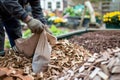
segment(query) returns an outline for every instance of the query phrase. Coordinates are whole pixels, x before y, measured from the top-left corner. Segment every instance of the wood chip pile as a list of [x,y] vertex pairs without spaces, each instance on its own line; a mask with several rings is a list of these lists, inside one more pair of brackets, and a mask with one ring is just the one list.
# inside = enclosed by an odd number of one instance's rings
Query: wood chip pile
[[8,51],[4,57],[0,57],[0,73],[2,72],[3,73],[4,71],[4,74],[0,74],[1,77],[0,78],[4,79],[5,78],[9,78],[4,80],[17,80],[17,79],[22,80],[48,80],[46,79],[51,80],[55,80],[59,78],[63,74],[70,69],[72,68],[76,69],[74,68],[78,67],[83,64],[84,61],[86,61],[87,57],[90,55],[88,51],[84,49],[84,48],[77,45],[75,45],[66,40],[63,41],[62,41],[58,44],[54,46],[53,45],[53,50],[51,56],[51,61],[49,65],[47,66],[49,66],[47,71],[43,73],[37,74],[37,75],[32,72],[31,67],[32,59],[28,59],[24,57],[25,56],[21,54],[19,55],[18,55],[11,51]]
[[[22,54],[17,54],[12,51],[8,51],[4,57],[0,57],[0,80],[120,80],[120,37],[120,33],[119,31],[107,32],[101,31],[99,32],[90,32],[88,35],[87,33],[79,37],[73,37],[75,38],[70,40],[74,43],[72,43],[67,40],[60,41],[59,43],[54,46],[53,47],[52,53],[51,56],[51,61],[49,65],[48,66],[48,70],[45,71],[38,74],[33,73],[32,70],[31,66],[32,62],[32,59],[28,59]],[[79,42],[79,46],[78,44]]]
[[49,66],[48,72],[47,72],[49,79],[54,80],[56,80],[67,71],[72,68],[75,69],[81,65],[82,65],[85,60],[86,62],[87,57],[90,55],[89,52],[82,47],[79,46],[71,43],[67,40],[64,40],[64,41],[59,44],[58,44],[55,46],[54,47],[52,52],[51,63]]
[[70,39],[70,42],[77,44],[79,44],[79,45],[84,47],[84,48],[88,50],[92,53],[98,53],[102,51],[109,49],[107,48],[111,48],[111,49],[116,47],[120,47],[120,31],[98,31],[94,32],[89,32],[84,34],[80,36],[74,36],[74,37]]
[[115,48],[117,49],[108,49],[107,51],[103,52],[99,53],[101,54],[95,53],[94,52],[93,56],[89,57],[87,61],[82,64],[82,66],[81,66],[75,70],[72,69],[67,71],[65,75],[60,78],[59,80],[120,80],[120,48]]
[[[95,53],[92,55],[88,54],[84,54],[86,55],[86,59],[80,58],[82,59],[78,60],[77,61],[81,61],[78,63],[78,62],[73,65],[68,65],[70,66],[64,65],[62,64],[62,58],[64,61],[63,62],[64,64],[71,64],[72,61],[66,61],[65,63],[64,62],[65,60],[66,59],[60,56],[63,53],[58,53],[58,55],[53,54],[52,56],[54,55],[58,58],[52,57],[51,61],[50,65],[49,63],[49,67],[47,71],[48,72],[41,73],[37,75],[33,74],[35,73],[29,72],[32,70],[28,69],[31,67],[29,66],[25,68],[27,69],[22,69],[21,67],[17,69],[13,68],[8,66],[8,68],[0,68],[0,79],[5,80],[119,80],[120,78],[120,48],[115,48],[117,49],[109,49],[104,52],[99,53]],[[63,46],[60,43],[59,46],[55,47],[57,51],[60,47],[65,47],[65,45]],[[75,61],[76,63],[76,58],[72,60]],[[83,48],[79,49],[83,51]],[[74,58],[75,56],[76,55],[72,55],[73,57]],[[72,59],[72,57],[68,58],[70,59],[70,58]],[[65,56],[67,57],[66,54]],[[53,51],[54,53],[54,50]],[[90,56],[87,56],[88,55]]]

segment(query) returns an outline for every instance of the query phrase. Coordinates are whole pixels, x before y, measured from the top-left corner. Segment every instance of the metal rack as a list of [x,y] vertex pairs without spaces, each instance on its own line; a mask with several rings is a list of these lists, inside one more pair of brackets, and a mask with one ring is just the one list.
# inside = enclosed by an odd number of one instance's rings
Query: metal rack
[[102,1],[101,4],[101,8],[102,12],[101,10],[102,14],[104,14],[111,11],[120,11],[120,1],[114,1],[116,2],[108,1]]

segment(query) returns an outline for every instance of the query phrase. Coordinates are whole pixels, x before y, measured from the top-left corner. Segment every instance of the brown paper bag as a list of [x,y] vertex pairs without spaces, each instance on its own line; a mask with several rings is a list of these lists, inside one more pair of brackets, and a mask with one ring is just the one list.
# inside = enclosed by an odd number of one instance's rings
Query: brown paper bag
[[41,34],[35,34],[30,37],[31,38],[25,39],[21,38],[16,40],[15,43],[16,41],[16,46],[20,51],[20,52],[24,53],[27,57],[31,57],[34,53],[32,64],[32,66],[33,72],[38,73],[44,71],[47,67],[50,60],[51,50],[52,50],[51,45],[52,45],[56,44],[57,40],[56,37],[55,37],[48,33],[44,30],[43,31]]
[[35,49],[36,48],[40,35],[41,34],[34,34],[29,38],[25,39],[21,38],[15,40],[15,42],[16,46],[19,51],[19,53],[21,53],[25,54],[25,56],[29,58],[30,57],[32,57],[33,53],[34,55]]
[[40,36],[38,42],[35,52],[32,63],[32,68],[35,73],[38,73],[45,70],[47,67],[50,60],[51,51],[52,49],[48,41],[48,40],[52,40],[51,39],[49,39],[53,37],[48,37],[47,38],[46,33],[47,32],[43,31]]
[[[20,53],[26,54],[24,55],[29,58],[32,57],[35,51],[36,47],[37,46],[40,35],[41,34],[34,34],[29,38],[25,39],[21,38],[16,39],[15,42],[17,48],[19,52]],[[49,41],[51,45],[55,45],[57,41],[56,37],[53,36],[47,32],[46,35],[48,39],[48,41]]]

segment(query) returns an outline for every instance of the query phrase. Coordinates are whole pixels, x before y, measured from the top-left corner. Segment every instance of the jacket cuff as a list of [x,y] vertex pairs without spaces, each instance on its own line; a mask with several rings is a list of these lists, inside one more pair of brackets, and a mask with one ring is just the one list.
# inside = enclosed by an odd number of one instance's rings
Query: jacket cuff
[[27,13],[23,13],[25,14],[21,15],[21,20],[23,21],[27,18],[28,14]]

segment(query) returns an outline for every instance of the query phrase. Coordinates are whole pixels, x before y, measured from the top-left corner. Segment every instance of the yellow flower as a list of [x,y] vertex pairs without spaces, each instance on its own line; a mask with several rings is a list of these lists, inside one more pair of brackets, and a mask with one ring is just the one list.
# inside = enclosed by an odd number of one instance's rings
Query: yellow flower
[[63,18],[61,18],[57,17],[54,21],[54,23],[58,23],[65,22]]
[[103,17],[103,20],[106,24],[106,22],[113,23],[112,19],[116,21],[120,21],[120,11],[113,11],[115,12],[110,12],[105,14]]
[[56,15],[54,13],[51,13],[47,14],[51,17]]
[[107,20],[111,22],[111,19]]
[[120,18],[120,15],[117,17]]
[[104,22],[106,22],[106,19],[103,19]]

